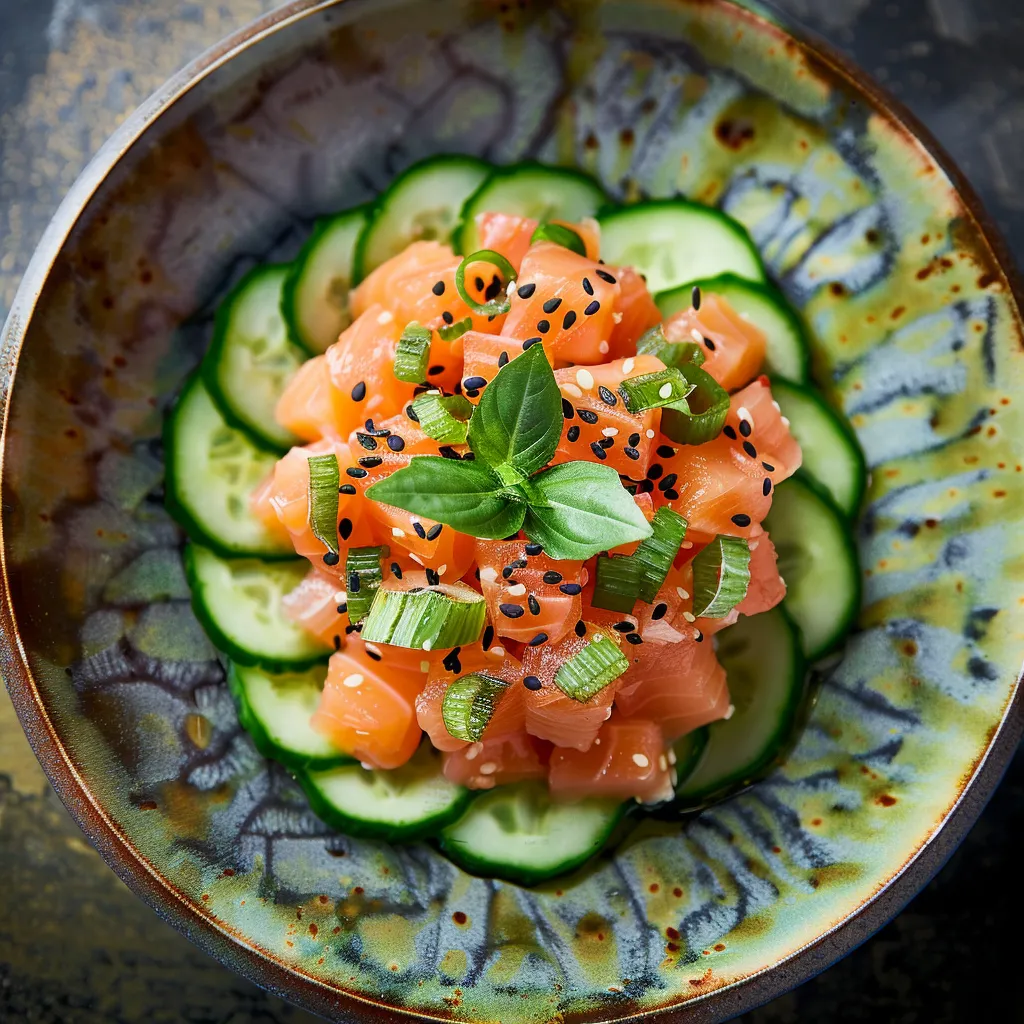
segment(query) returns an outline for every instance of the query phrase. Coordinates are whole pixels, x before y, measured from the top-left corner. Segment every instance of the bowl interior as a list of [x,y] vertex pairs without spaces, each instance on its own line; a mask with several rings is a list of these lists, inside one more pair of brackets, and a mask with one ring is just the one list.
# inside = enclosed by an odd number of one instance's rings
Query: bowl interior
[[[920,851],[960,799],[1012,703],[1024,645],[1014,623],[1024,572],[1021,325],[1009,284],[978,223],[937,161],[875,97],[768,18],[723,0],[594,0],[590,2],[354,0],[282,19],[276,31],[257,35],[146,127],[81,210],[36,299],[31,272],[4,339],[5,371],[21,351],[5,431],[2,520],[10,609],[4,664],[16,703],[49,773],[109,860],[164,913],[235,965],[325,1012],[342,1006],[341,995],[438,1016],[515,1022],[564,1015],[605,1020],[699,999],[782,962],[857,912]],[[533,890],[465,875],[426,844],[399,848],[333,834],[315,818],[286,773],[260,759],[240,730],[218,661],[191,612],[180,557],[181,535],[162,507],[160,430],[167,405],[208,344],[216,302],[255,261],[291,258],[319,215],[369,199],[415,158],[456,150],[503,162],[530,157],[589,169],[618,200],[681,193],[722,207],[749,227],[772,274],[814,330],[817,380],[854,423],[873,473],[859,532],[866,595],[859,629],[841,661],[829,667],[804,736],[784,767],[756,787],[684,825],[647,823],[592,869]]]

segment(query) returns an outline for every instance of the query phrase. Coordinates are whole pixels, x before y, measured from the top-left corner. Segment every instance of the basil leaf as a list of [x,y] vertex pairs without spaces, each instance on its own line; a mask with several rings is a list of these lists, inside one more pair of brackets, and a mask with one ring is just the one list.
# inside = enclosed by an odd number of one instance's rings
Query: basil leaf
[[485,390],[470,421],[469,443],[477,458],[496,468],[509,466],[524,478],[543,468],[553,456],[561,437],[562,425],[561,396],[553,372],[541,345],[534,345],[519,357],[505,365]]
[[515,497],[490,469],[474,461],[458,461],[432,456],[416,456],[409,465],[367,488],[367,496],[371,499],[445,524],[465,534],[486,539],[502,539],[518,531],[524,519],[525,508],[521,498]]
[[524,528],[530,540],[543,545],[546,554],[551,558],[580,560],[617,546],[649,537],[653,530],[631,496],[622,486],[617,473],[609,467],[587,462],[571,462],[548,469],[528,482],[527,491],[530,502]]

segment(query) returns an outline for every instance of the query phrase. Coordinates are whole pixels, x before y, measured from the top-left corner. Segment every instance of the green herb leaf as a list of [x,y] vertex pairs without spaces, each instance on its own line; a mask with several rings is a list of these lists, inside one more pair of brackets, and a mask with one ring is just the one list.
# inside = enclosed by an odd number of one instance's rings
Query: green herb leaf
[[520,530],[526,511],[522,497],[501,482],[493,471],[478,462],[453,460],[432,456],[417,456],[412,459],[409,466],[372,485],[366,492],[371,499],[445,524],[465,534],[486,539],[502,539]]
[[548,556],[558,559],[585,559],[610,548],[650,537],[652,528],[627,491],[623,488],[616,472],[609,467],[587,462],[572,462],[551,468],[528,482],[525,489],[530,505],[526,515],[525,530],[530,540],[542,544]]
[[477,457],[501,472],[502,467],[510,467],[523,479],[544,468],[553,456],[562,434],[561,394],[543,347],[536,344],[522,355],[502,368],[484,392],[470,422],[469,443]]

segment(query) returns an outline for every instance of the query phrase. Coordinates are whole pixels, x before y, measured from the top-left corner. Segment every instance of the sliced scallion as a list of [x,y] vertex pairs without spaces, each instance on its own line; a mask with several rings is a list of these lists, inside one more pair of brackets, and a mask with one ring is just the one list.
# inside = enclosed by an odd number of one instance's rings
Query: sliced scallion
[[368,614],[375,595],[383,580],[381,561],[390,554],[388,547],[363,547],[349,549],[346,562],[347,596],[348,614],[351,622],[356,623],[363,620]]
[[486,615],[486,604],[482,595],[465,584],[459,582],[421,589],[403,590],[389,589],[385,584],[378,588],[361,634],[364,642],[381,643],[412,649],[427,650],[449,649],[474,643],[482,632]]
[[445,692],[442,703],[442,717],[446,729],[452,737],[469,742],[477,742],[483,734],[508,686],[508,682],[480,673],[476,673],[453,680]]
[[467,317],[450,325],[445,325],[438,328],[438,334],[441,340],[449,343],[453,342],[472,329],[473,321],[471,317]]
[[330,564],[337,564],[339,557],[338,524],[340,473],[336,453],[312,456],[308,461],[310,478],[308,509],[308,518],[312,534],[328,549],[324,559]]
[[723,618],[745,598],[750,581],[750,554],[748,542],[744,539],[718,535],[715,540],[700,552],[693,561],[693,614],[698,617]]
[[579,233],[563,225],[547,222],[541,222],[534,232],[531,238],[531,246],[545,240],[566,248],[583,257],[587,256],[586,245]]
[[[508,312],[512,306],[508,293],[508,288],[516,280],[518,275],[514,266],[501,254],[492,250],[480,250],[466,257],[458,267],[455,277],[455,284],[460,296],[470,309],[482,316],[497,316]],[[479,263],[486,263],[496,268],[504,279],[499,296],[482,303],[475,299],[466,288],[465,279],[466,271],[470,266]]]
[[702,366],[705,361],[705,353],[703,347],[692,341],[672,342],[667,339],[662,323],[645,332],[637,342],[637,353],[654,355],[669,367],[679,368],[685,365]]
[[601,633],[594,633],[589,643],[559,667],[554,678],[554,684],[573,700],[583,703],[589,700],[629,669],[629,662],[612,639]]
[[442,444],[453,445],[466,443],[468,434],[468,423],[474,407],[467,399],[460,395],[446,396],[436,392],[427,392],[416,397],[413,403],[413,409],[425,434]]
[[729,395],[713,377],[701,368],[693,365],[682,365],[677,370],[695,387],[687,399],[664,407],[662,411],[661,432],[669,439],[681,444],[697,445],[711,441],[720,434],[724,426],[730,407]]
[[686,519],[668,507],[662,507],[657,510],[651,523],[653,534],[641,542],[632,558],[641,567],[640,574],[639,597],[647,603],[653,603],[662,586],[685,537],[688,523]]
[[619,392],[628,410],[634,414],[686,400],[696,388],[683,375],[679,369],[673,367],[623,380],[619,387]]
[[595,607],[629,614],[640,595],[643,566],[632,557],[599,555],[596,564],[595,584],[591,603]]
[[416,322],[410,322],[398,342],[394,363],[394,374],[397,379],[408,383],[421,384],[426,380],[429,363],[429,354],[432,335],[432,331]]

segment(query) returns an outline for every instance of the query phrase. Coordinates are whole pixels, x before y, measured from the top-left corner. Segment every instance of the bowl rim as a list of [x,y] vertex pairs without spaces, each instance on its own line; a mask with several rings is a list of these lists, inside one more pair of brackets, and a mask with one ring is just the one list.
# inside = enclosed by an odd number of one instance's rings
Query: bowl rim
[[[267,951],[201,912],[127,840],[85,784],[51,721],[31,670],[17,627],[8,577],[6,544],[0,519],[0,668],[17,714],[37,758],[66,809],[116,875],[157,914],[211,956],[259,986],[313,1012],[335,1019],[335,1014],[355,1008],[366,1020],[391,1021],[398,1015],[415,1019],[449,1020],[443,1013],[413,1011],[326,983],[280,961]],[[961,782],[957,798],[926,835],[913,854],[859,906],[809,942],[780,959],[713,991],[613,1020],[639,1020],[657,1015],[679,1021],[720,1021],[756,1007],[814,977],[860,945],[900,912],[942,867],[977,820],[1005,772],[1024,732],[1024,695],[1019,674],[987,746]],[[293,0],[231,33],[174,74],[123,121],[88,162],[56,210],[36,248],[18,288],[0,338],[0,493],[2,497],[10,396],[22,345],[49,273],[88,203],[122,158],[160,116],[234,56],[292,24],[343,3],[368,6],[373,0]],[[754,0],[712,0],[761,26],[788,35],[808,63],[862,96],[895,127],[921,147],[950,180],[979,239],[984,243],[1022,322],[1024,289],[1008,245],[965,176],[929,129],[912,112],[832,44],[775,9]]]

